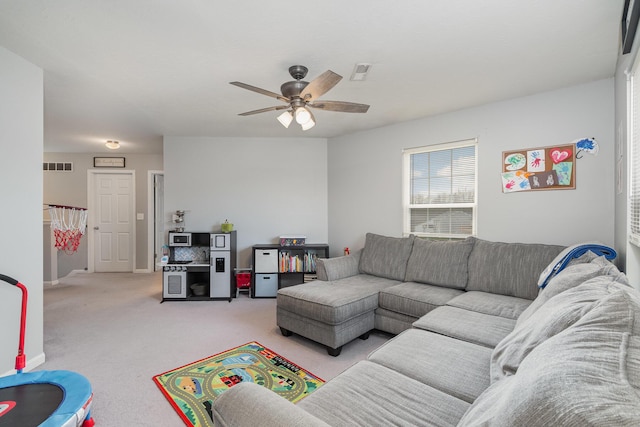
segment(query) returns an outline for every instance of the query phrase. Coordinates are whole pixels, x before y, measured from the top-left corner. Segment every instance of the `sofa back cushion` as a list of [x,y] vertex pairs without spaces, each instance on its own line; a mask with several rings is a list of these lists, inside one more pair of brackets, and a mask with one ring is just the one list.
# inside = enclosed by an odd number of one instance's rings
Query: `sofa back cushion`
[[362,250],[357,250],[349,255],[330,258],[318,258],[316,261],[316,272],[319,280],[324,281],[333,281],[353,276],[359,274],[359,261]]
[[466,291],[480,291],[524,298],[532,300],[536,298],[539,290],[537,284],[540,274],[548,265],[565,247],[553,245],[491,242],[477,238],[469,257],[468,270],[469,276]]
[[468,258],[473,248],[475,238],[471,237],[461,241],[433,241],[419,238],[415,239],[412,251],[408,261],[405,281],[424,283],[457,289],[465,289],[468,278]]
[[516,328],[553,297],[565,291],[573,288],[593,278],[600,276],[612,276],[614,281],[624,284],[629,284],[626,276],[618,270],[616,266],[609,261],[603,256],[597,256],[592,252],[588,252],[578,258],[573,260],[569,265],[550,280],[545,288],[541,289],[538,296],[524,311],[517,319]]
[[[530,426],[569,425],[573,426],[640,425],[640,325],[640,298],[634,289],[614,282],[608,275],[602,279],[606,283],[596,283],[602,278],[592,279],[590,283],[607,289],[606,295],[593,304],[582,306],[584,313],[576,322],[563,329],[557,321],[559,332],[536,345],[524,358],[515,372],[495,382],[478,397],[460,421],[458,426],[484,425],[501,426]],[[580,294],[580,286],[553,297],[548,303],[572,293]],[[526,323],[533,321],[548,304],[544,305]],[[598,292],[595,285],[590,291]]]
[[383,236],[371,233],[367,233],[364,248],[360,257],[359,268],[360,273],[368,274],[389,279],[403,281],[406,274],[407,262],[411,253],[415,237],[412,235],[408,237],[399,238]]
[[553,337],[568,330],[575,324],[582,322],[594,322],[601,325],[603,329],[612,330],[619,330],[628,324],[629,318],[628,286],[617,283],[612,276],[600,276],[589,280],[580,285],[554,296],[527,319],[521,323],[494,348],[491,361],[491,382],[497,381],[507,376],[515,374],[523,360],[539,345]]

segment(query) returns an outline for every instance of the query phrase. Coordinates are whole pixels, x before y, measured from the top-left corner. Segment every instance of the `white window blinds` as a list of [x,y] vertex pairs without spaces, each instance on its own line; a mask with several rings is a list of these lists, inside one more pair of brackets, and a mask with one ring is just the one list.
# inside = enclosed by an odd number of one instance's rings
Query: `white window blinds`
[[428,237],[450,239],[463,238],[475,234],[476,214],[476,173],[476,139],[444,144],[404,150],[404,195],[403,199],[404,217],[403,231],[406,235],[411,234]]
[[629,241],[637,246],[640,246],[640,65],[640,55],[638,55],[633,66],[631,76],[629,80],[629,96],[630,104],[628,121],[630,124],[630,167],[629,205]]

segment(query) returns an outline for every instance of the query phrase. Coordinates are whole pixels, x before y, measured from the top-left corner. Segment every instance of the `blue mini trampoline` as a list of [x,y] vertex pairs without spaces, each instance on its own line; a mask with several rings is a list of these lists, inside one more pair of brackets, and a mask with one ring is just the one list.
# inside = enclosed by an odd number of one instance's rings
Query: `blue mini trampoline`
[[27,290],[23,284],[8,276],[0,274],[0,280],[16,286],[22,290],[22,308],[20,326],[20,335],[15,367],[17,374],[0,378],[0,426],[15,426],[28,427],[32,426],[55,427],[94,427],[94,422],[90,415],[90,410],[93,396],[91,385],[85,377],[77,373],[63,370],[51,371],[39,371],[27,373],[22,372],[26,362],[24,351],[24,340],[26,320]]

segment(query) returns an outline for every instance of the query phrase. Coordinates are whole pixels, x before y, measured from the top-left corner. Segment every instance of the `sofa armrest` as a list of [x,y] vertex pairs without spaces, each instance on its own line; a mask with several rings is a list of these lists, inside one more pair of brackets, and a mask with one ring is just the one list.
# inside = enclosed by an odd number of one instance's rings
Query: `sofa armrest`
[[240,383],[221,394],[214,402],[212,407],[213,421],[216,426],[229,427],[254,427],[258,425],[264,427],[296,426],[303,427],[329,427],[326,423],[293,404],[265,387],[252,383]]
[[322,259],[317,259],[316,270],[318,276],[318,280],[327,281],[337,280],[359,274],[359,269],[358,267],[361,253],[361,249],[349,255],[339,257]]

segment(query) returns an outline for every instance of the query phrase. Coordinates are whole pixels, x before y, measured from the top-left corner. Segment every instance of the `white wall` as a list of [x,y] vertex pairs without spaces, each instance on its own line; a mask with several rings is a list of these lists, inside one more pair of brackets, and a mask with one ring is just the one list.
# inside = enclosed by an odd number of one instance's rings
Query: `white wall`
[[[332,139],[328,143],[329,187],[329,240],[332,256],[340,255],[345,245],[353,250],[363,247],[366,231],[399,237],[402,233],[402,149],[478,137],[478,237],[493,241],[546,243],[567,245],[593,239],[613,246],[614,239],[614,80],[606,79],[597,82],[468,109]],[[576,189],[502,194],[500,178],[502,151],[567,144],[581,137],[595,137],[601,148],[597,156],[586,155],[576,162]]]
[[251,246],[257,244],[276,243],[278,236],[285,234],[305,234],[309,243],[326,243],[328,238],[327,199],[327,140],[317,138],[242,138],[164,137],[165,208],[166,218],[165,230],[173,229],[174,224],[170,223],[171,213],[177,210],[187,210],[185,224],[187,231],[211,232],[220,230],[220,224],[228,219],[237,231],[239,256],[238,267],[249,267],[251,263]]
[[[148,221],[153,212],[147,212],[148,200],[148,187],[147,178],[149,170],[162,170],[162,154],[123,154],[110,152],[106,153],[44,153],[44,162],[73,162],[73,172],[44,171],[44,202],[54,204],[83,207],[88,207],[87,195],[88,170],[101,170],[93,167],[94,157],[125,157],[125,170],[135,170],[135,191],[136,195],[135,206],[135,212],[144,214],[144,220],[136,220],[136,260],[135,271],[152,271],[152,266],[148,266]],[[74,270],[82,270],[88,267],[88,234],[81,239],[80,245],[76,254],[57,253],[58,263],[58,275],[55,279],[65,276]],[[92,224],[88,224],[87,233],[93,232]],[[45,218],[49,217],[45,211]]]
[[[0,46],[0,146],[4,161],[0,170],[0,179],[2,191],[2,205],[0,211],[0,223],[2,227],[2,244],[0,248],[0,272],[22,282],[28,289],[29,294],[25,344],[25,353],[27,357],[27,370],[44,362],[43,343],[43,315],[42,188],[43,116],[43,71]],[[0,282],[0,375],[10,372],[14,369],[18,346],[21,294],[17,288]]]

